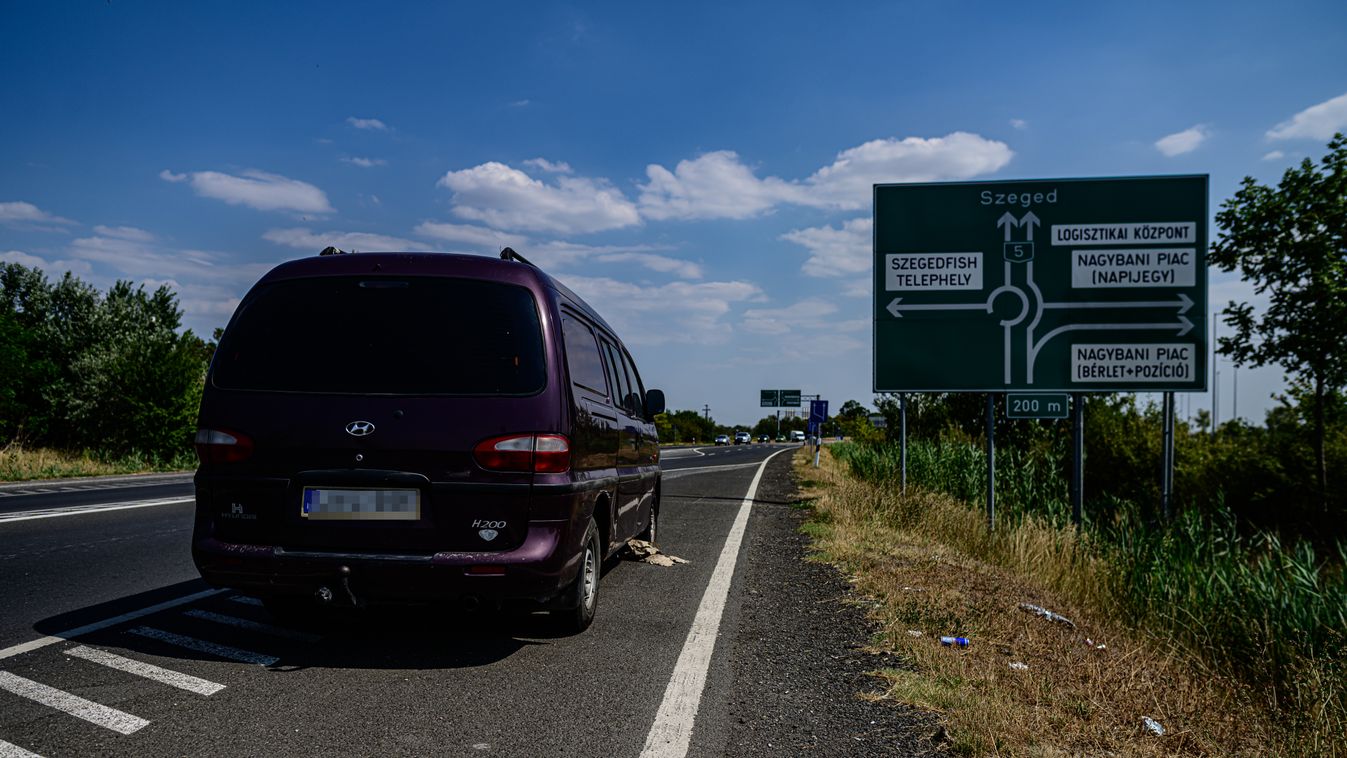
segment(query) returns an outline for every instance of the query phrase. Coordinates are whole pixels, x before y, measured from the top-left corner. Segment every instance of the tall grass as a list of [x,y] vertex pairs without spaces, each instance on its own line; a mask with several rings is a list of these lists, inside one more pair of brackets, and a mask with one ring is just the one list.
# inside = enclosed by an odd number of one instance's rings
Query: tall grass
[[13,481],[124,474],[158,471],[180,471],[195,468],[197,460],[191,451],[182,451],[170,458],[163,458],[157,455],[136,453],[119,456],[88,451],[73,453],[46,448],[31,448],[12,443],[0,447],[0,481]]
[[[1090,554],[1069,559],[1106,561],[1110,580],[1102,593],[1079,598],[1139,629],[1180,643],[1219,673],[1236,677],[1261,690],[1269,710],[1299,736],[1299,743],[1319,754],[1347,749],[1347,558],[1347,547],[1339,543],[1326,560],[1304,541],[1286,545],[1270,533],[1241,534],[1228,511],[1205,515],[1190,511],[1165,528],[1145,524],[1134,504],[1117,503],[1110,520],[1093,524],[1071,545]],[[997,455],[998,524],[1010,529],[1027,521],[1069,531],[1065,478],[1055,464],[1031,453],[1011,450]],[[909,485],[949,494],[975,509],[985,499],[985,457],[981,448],[965,441],[909,442]],[[899,452],[896,446],[841,443],[830,449],[858,477],[893,489],[899,486]],[[976,549],[981,538],[969,535],[958,538]]]

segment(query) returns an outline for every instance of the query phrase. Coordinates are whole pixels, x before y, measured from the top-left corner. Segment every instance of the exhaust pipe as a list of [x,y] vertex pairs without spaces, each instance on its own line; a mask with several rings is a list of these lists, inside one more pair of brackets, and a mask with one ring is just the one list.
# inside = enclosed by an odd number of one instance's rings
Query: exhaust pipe
[[326,586],[320,586],[314,595],[316,602],[322,605],[328,605],[332,602],[334,595],[331,589]]

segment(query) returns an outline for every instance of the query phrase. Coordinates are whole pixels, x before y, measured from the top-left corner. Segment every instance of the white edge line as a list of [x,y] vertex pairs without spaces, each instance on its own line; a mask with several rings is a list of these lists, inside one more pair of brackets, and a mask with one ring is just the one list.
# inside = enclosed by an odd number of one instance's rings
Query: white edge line
[[54,644],[161,611],[225,592],[225,589],[210,589],[160,603],[114,617],[16,645],[0,650],[0,660]]
[[0,525],[10,523],[40,519],[74,516],[94,513],[189,503],[194,502],[196,498],[184,498],[168,500],[132,503],[110,504],[106,506],[72,506],[75,510],[53,511],[47,508],[42,511],[20,512],[14,515],[0,514]]
[[795,448],[788,448],[773,453],[763,460],[753,478],[728,535],[699,606],[641,753],[641,758],[683,758],[687,755],[694,725],[716,642],[721,619],[730,588],[751,509],[762,476],[770,459]]
[[187,674],[140,661],[127,658],[99,649],[81,645],[64,651],[66,655],[82,659],[188,691],[205,696],[209,696],[225,688],[225,685],[217,683]]

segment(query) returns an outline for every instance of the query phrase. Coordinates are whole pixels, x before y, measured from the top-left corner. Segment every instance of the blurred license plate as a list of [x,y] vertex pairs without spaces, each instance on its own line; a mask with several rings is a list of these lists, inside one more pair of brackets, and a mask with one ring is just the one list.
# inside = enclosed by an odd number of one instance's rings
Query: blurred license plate
[[419,489],[353,489],[305,488],[303,493],[302,516],[309,519],[342,520],[418,520],[420,515]]

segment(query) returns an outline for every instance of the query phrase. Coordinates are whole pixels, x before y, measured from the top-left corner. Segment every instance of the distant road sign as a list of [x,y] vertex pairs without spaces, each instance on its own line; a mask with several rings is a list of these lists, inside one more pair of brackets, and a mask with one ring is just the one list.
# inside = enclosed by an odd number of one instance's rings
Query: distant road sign
[[780,390],[780,405],[783,407],[800,407],[801,403],[801,391],[797,389],[792,390]]
[[1208,176],[1184,176],[874,185],[874,391],[1046,391],[1199,391],[1207,389],[1207,280]]
[[1066,393],[1006,393],[1006,409],[1007,417],[1013,419],[1066,419],[1069,415],[1070,395]]
[[779,390],[760,390],[760,407],[769,407],[774,408],[780,406],[779,399]]
[[810,434],[815,436],[819,435],[822,424],[828,419],[828,400],[811,400],[810,407],[809,416],[807,424]]

